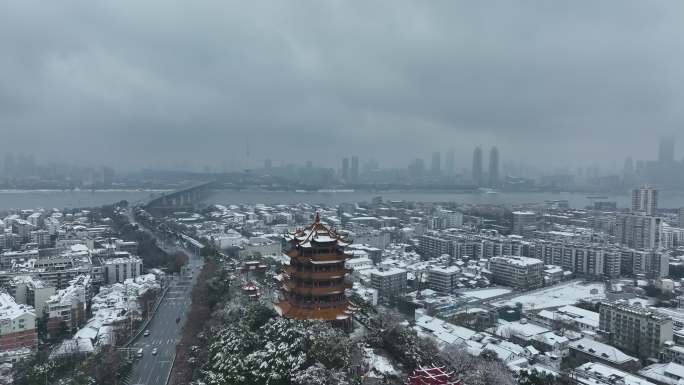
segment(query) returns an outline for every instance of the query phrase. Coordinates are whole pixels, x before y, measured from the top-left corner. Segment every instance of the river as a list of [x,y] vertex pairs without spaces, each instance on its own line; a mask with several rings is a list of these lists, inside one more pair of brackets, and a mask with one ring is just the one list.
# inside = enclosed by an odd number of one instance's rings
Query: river
[[[628,208],[630,198],[627,194],[621,195],[614,195],[600,194],[601,199],[590,199],[591,194],[579,193],[554,193],[502,192],[494,194],[449,192],[398,191],[376,192],[357,191],[347,192],[320,193],[253,191],[235,191],[219,190],[205,201],[207,202],[223,204],[238,204],[242,203],[251,204],[257,203],[272,204],[286,204],[303,202],[332,205],[341,203],[369,201],[376,196],[380,196],[385,200],[398,200],[432,202],[454,202],[462,204],[495,204],[514,205],[530,203],[540,203],[553,200],[567,200],[570,206],[574,208],[584,208],[596,200],[603,201],[616,201],[619,207]],[[684,207],[684,192],[660,192],[659,208],[673,208]]]
[[[284,191],[219,190],[206,199],[204,203],[235,204],[253,204],[257,203],[272,204],[288,204],[304,202],[331,205],[348,202],[370,201],[374,196],[380,196],[385,200],[399,200],[433,202],[453,202],[465,204],[506,204],[511,205],[531,203],[539,203],[552,200],[567,200],[572,208],[582,208],[593,203],[586,193],[550,193],[504,192],[493,194],[449,192],[398,191],[376,192],[359,191],[347,192],[315,192],[311,193]],[[0,210],[32,208],[64,208],[93,207],[112,203],[122,200],[133,202],[148,198],[154,194],[160,194],[160,190],[89,190],[73,191],[51,190],[0,190]],[[676,192],[662,191],[659,197],[659,208],[673,208],[684,207],[684,192]],[[599,195],[607,197],[600,201],[616,201],[619,207],[628,207],[629,195]]]

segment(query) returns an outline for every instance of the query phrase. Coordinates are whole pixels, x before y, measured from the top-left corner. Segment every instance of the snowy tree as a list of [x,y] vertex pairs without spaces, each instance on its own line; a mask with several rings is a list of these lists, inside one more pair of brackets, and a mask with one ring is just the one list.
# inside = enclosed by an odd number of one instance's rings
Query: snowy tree
[[308,336],[308,342],[307,351],[310,361],[318,362],[329,368],[348,368],[351,364],[352,356],[357,348],[354,346],[347,335],[339,329],[333,328],[328,324],[321,322],[312,322],[307,326]]
[[246,364],[244,358],[253,348],[256,342],[256,337],[251,334],[248,330],[236,326],[232,326],[218,331],[215,342],[211,344],[209,351],[210,359],[206,366],[205,377],[208,384],[213,385],[221,385],[244,382],[248,376],[248,369]]
[[341,371],[333,369],[327,369],[324,365],[317,363],[295,374],[292,380],[292,383],[298,385],[349,385],[352,383],[347,379],[346,374]]
[[454,345],[448,345],[440,354],[441,360],[463,380],[467,385],[487,385],[491,384],[504,385],[514,385],[515,381],[511,373],[504,363],[495,358],[491,359],[487,359],[483,357],[475,357],[469,354],[462,346]]
[[346,378],[342,369],[348,366],[351,358],[352,346],[344,334],[322,322],[298,321],[281,318],[272,318],[255,331],[249,329],[262,321],[258,320],[264,313],[256,312],[256,318],[242,317],[241,321],[217,331],[215,341],[211,344],[208,363],[203,367],[203,378],[208,385],[223,385],[244,383],[278,385],[292,383],[292,379],[304,376],[306,371],[313,366],[319,366],[328,371],[331,378]]

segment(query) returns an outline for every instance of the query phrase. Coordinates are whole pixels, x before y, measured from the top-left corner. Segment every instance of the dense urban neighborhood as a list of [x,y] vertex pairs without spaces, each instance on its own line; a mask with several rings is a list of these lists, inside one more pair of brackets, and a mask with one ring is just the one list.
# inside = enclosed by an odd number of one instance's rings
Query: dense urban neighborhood
[[602,200],[587,208],[572,208],[563,200],[512,206],[383,200],[380,195],[368,202],[327,205],[304,203],[283,205],[201,204],[184,211],[125,202],[91,209],[26,209],[7,212],[0,223],[1,349],[2,383],[127,384],[422,384],[431,379],[440,384],[678,384],[684,380],[684,234],[682,211],[658,208],[658,190],[647,185],[632,191],[631,207],[622,209]]

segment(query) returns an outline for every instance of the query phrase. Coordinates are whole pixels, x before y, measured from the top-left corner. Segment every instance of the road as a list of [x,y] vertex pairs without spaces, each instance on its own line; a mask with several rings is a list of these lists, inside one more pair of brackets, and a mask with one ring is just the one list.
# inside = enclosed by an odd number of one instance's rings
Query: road
[[[182,328],[186,321],[191,304],[191,292],[201,269],[202,263],[199,257],[191,257],[190,265],[194,271],[191,278],[176,278],[171,282],[168,292],[161,302],[158,309],[152,318],[147,328],[150,332],[149,336],[140,335],[130,346],[136,353],[141,347],[143,350],[143,357],[136,360],[130,376],[130,384],[159,385],[165,385],[173,364],[177,344],[181,341]],[[154,347],[159,351],[156,355],[151,354]],[[180,322],[176,323],[177,317],[180,317]]]
[[[152,318],[147,328],[151,333],[146,338],[142,333],[130,346],[135,353],[142,347],[143,351],[143,357],[137,359],[133,367],[129,380],[129,384],[142,385],[165,385],[173,365],[177,345],[180,341],[182,333],[182,328],[186,321],[191,305],[191,292],[204,263],[201,257],[186,250],[190,257],[188,265],[192,272],[192,277],[174,277],[169,285],[169,289]],[[155,347],[158,351],[156,355],[151,354]],[[177,317],[180,317],[180,322],[176,323]]]

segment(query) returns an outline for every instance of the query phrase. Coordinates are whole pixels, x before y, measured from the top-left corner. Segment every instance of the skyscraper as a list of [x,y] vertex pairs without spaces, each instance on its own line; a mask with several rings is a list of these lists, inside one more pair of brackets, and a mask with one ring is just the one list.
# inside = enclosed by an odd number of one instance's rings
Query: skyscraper
[[454,175],[455,171],[455,151],[452,149],[447,152],[445,162],[445,171],[447,175]]
[[270,158],[266,158],[264,162],[264,167],[266,170],[270,170],[272,167],[272,160]]
[[351,161],[351,173],[350,171],[351,182],[356,183],[358,182],[359,178],[359,160],[358,156],[352,156]]
[[632,190],[632,203],[631,208],[633,212],[645,213],[647,215],[651,216],[655,215],[657,210],[658,192],[655,188],[647,185]]
[[349,180],[349,158],[346,158],[346,157],[342,159],[342,179],[346,182],[350,181]]
[[670,163],[674,162],[674,152],[675,140],[673,136],[665,136],[660,139],[659,148],[658,159],[660,163]]
[[684,207],[683,207],[679,209],[679,226],[683,228],[684,228]]
[[498,150],[496,146],[491,148],[489,159],[489,187],[493,188],[499,186],[499,154]]
[[425,167],[423,159],[418,158],[413,161],[409,166],[409,174],[412,179],[416,180],[420,180],[423,176],[425,169]]
[[433,176],[437,176],[441,175],[441,153],[439,152],[434,152],[432,153],[431,172]]
[[481,148],[478,145],[474,151],[473,155],[472,174],[473,181],[476,186],[481,187],[482,185],[482,173],[483,169],[482,152]]

